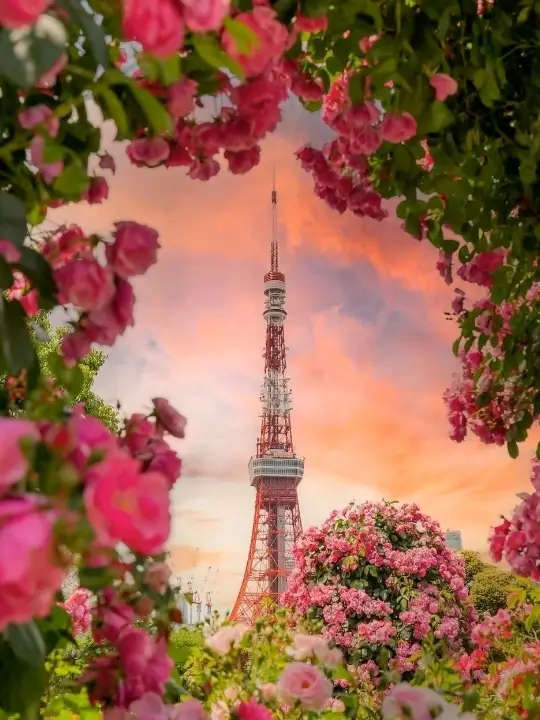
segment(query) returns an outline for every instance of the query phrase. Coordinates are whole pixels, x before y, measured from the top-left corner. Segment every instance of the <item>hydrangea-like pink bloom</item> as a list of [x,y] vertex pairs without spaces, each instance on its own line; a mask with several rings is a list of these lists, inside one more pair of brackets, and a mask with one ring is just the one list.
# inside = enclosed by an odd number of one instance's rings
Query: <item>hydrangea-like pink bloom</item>
[[28,25],[32,25],[37,19],[47,8],[50,4],[51,0],[0,0],[0,25],[7,28],[12,29]]
[[158,233],[153,229],[135,222],[116,222],[115,240],[113,244],[107,245],[106,252],[107,259],[116,274],[125,279],[145,273],[157,261],[157,252],[160,246],[158,239]]
[[214,652],[221,655],[226,654],[234,647],[238,647],[244,636],[248,630],[248,627],[240,623],[232,625],[224,625],[213,634],[205,639],[205,644]]
[[14,484],[23,479],[29,469],[29,462],[22,450],[21,444],[27,437],[30,442],[39,440],[39,434],[35,425],[31,421],[20,419],[1,417],[0,422],[0,495],[6,491]]
[[280,701],[289,706],[293,706],[299,701],[304,709],[318,713],[324,709],[333,692],[333,684],[318,667],[305,663],[295,662],[286,666],[280,675],[277,684],[277,693]]
[[170,532],[170,505],[168,480],[159,473],[141,473],[138,462],[120,451],[110,452],[103,461],[91,467],[87,474],[84,498],[89,520],[95,532],[98,544],[102,546],[114,546],[119,540],[133,550],[150,556],[163,551]]
[[55,597],[65,576],[65,570],[58,566],[55,556],[53,532],[54,516],[40,507],[41,498],[29,495],[15,499],[0,500],[0,547],[4,548],[4,552],[0,553],[0,631],[4,630],[10,623],[23,624],[34,618],[43,618],[49,614]]
[[457,92],[458,86],[456,81],[451,77],[445,74],[439,73],[430,78],[430,84],[435,92],[435,96],[438,101],[444,102],[448,97],[453,95]]
[[126,40],[135,40],[140,43],[145,51],[160,58],[166,58],[182,48],[184,40],[184,25],[179,4],[171,0],[123,0],[123,33]]

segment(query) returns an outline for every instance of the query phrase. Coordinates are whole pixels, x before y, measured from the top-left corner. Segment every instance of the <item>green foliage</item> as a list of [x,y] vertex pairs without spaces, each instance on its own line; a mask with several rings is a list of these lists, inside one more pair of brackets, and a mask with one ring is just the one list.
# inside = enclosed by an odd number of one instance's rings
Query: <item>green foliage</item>
[[470,588],[473,581],[477,574],[489,568],[494,567],[483,561],[478,552],[465,550],[461,554],[465,561],[465,579],[466,585]]
[[[119,423],[118,412],[93,391],[92,387],[96,377],[106,360],[106,356],[101,350],[93,350],[83,359],[75,370],[68,370],[60,360],[59,349],[62,337],[70,330],[66,327],[60,327],[53,329],[49,315],[45,313],[41,313],[29,326],[29,335],[43,377],[55,378],[59,387],[71,393],[73,404],[82,404],[87,414],[99,419],[110,429],[115,432],[119,429]],[[20,403],[15,403],[10,410],[15,414],[19,414],[23,409]]]
[[507,606],[508,597],[513,591],[522,589],[526,591],[533,588],[535,584],[528,579],[517,576],[512,573],[502,571],[497,568],[488,566],[475,575],[470,588],[470,598],[480,616],[485,614],[494,615],[498,610]]

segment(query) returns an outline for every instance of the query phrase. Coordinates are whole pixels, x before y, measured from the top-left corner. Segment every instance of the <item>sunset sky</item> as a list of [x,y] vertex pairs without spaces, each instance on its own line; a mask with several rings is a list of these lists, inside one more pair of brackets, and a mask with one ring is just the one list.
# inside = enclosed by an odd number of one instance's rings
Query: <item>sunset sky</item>
[[136,220],[160,231],[162,246],[158,264],[137,284],[136,324],[110,352],[96,387],[107,401],[120,400],[126,412],[149,409],[151,397],[165,395],[188,419],[188,438],[175,444],[185,463],[185,471],[174,492],[174,531],[171,545],[174,569],[187,581],[192,575],[199,590],[214,590],[214,604],[222,610],[232,606],[247,558],[254,498],[246,467],[259,431],[259,393],[263,372],[263,276],[269,266],[271,166],[276,165],[282,268],[286,275],[288,317],[285,330],[294,407],[292,420],[295,448],[306,460],[305,476],[299,491],[304,527],[323,521],[331,510],[349,502],[382,499],[416,502],[446,528],[462,529],[465,547],[484,551],[490,525],[515,506],[515,493],[528,487],[528,452],[512,462],[504,449],[487,447],[472,439],[459,446],[450,441],[442,394],[457,367],[450,351],[456,328],[443,317],[453,295],[435,271],[436,251],[404,234],[393,216],[381,223],[336,214],[314,195],[310,177],[301,170],[293,152],[307,141],[320,146],[327,134],[320,120],[292,102],[286,106],[280,130],[264,142],[261,165],[245,177],[222,174],[206,184],[186,178],[184,169],[137,170],[128,165],[122,145],[114,147],[118,166],[106,204],[55,210],[54,222],[76,221],[88,231],[108,232],[116,220]]

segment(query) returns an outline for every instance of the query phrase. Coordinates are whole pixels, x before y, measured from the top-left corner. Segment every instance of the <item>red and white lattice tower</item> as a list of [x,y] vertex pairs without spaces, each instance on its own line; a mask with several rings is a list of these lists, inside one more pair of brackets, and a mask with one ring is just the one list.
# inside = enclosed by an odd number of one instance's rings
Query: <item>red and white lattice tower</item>
[[257,442],[257,453],[249,460],[249,472],[252,486],[256,489],[255,507],[249,553],[241,587],[230,618],[249,625],[264,612],[265,605],[270,601],[278,602],[286,587],[288,576],[294,564],[292,548],[302,530],[297,488],[304,474],[304,459],[295,455],[291,429],[291,396],[286,375],[286,350],[284,334],[286,284],[284,275],[279,269],[277,226],[277,195],[274,182],[272,193],[271,269],[264,277],[266,334],[264,381],[261,394],[262,412],[260,436]]

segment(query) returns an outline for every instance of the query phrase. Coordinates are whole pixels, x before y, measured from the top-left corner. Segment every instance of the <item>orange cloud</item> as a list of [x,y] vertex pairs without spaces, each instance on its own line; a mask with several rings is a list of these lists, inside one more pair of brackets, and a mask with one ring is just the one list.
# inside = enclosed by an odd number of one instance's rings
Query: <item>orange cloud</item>
[[183,573],[186,571],[211,565],[219,565],[222,559],[222,555],[219,551],[201,549],[191,545],[175,545],[169,548],[170,559],[169,560],[170,566],[174,573]]

